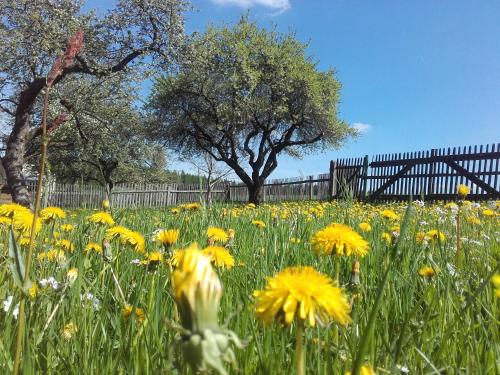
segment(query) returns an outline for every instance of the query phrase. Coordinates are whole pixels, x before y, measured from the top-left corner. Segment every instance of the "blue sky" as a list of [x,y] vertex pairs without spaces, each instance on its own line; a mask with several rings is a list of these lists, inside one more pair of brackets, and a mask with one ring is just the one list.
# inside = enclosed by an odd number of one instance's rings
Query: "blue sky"
[[[327,171],[329,160],[337,158],[421,150],[437,147],[483,144],[500,141],[500,2],[487,0],[475,1],[450,0],[446,1],[424,0],[414,1],[300,0],[194,0],[197,11],[187,13],[187,32],[202,31],[207,23],[234,23],[250,7],[252,17],[266,28],[274,22],[283,33],[293,29],[300,40],[310,42],[308,53],[319,61],[319,69],[335,68],[342,84],[340,114],[343,119],[364,129],[362,137],[350,141],[341,149],[306,157],[298,161],[283,157],[273,177],[286,177],[321,173]],[[103,3],[93,0],[88,5]]]

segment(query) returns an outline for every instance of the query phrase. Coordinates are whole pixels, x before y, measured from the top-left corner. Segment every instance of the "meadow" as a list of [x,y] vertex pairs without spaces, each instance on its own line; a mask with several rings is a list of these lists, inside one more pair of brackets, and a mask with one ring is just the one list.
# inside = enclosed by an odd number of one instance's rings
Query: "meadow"
[[[27,328],[21,367],[25,373],[72,374],[192,374],[180,349],[186,339],[182,330],[172,285],[172,274],[178,264],[179,250],[195,246],[205,250],[209,245],[213,267],[221,281],[223,289],[218,315],[220,327],[232,331],[241,341],[241,346],[230,344],[235,357],[227,355],[226,371],[232,374],[294,374],[296,366],[297,329],[300,324],[299,312],[288,325],[279,314],[267,325],[256,312],[258,290],[264,290],[271,277],[288,267],[309,266],[338,283],[349,305],[349,322],[345,326],[332,319],[303,327],[305,336],[302,350],[307,374],[344,374],[350,372],[357,357],[363,365],[361,374],[499,374],[500,370],[499,206],[498,202],[406,203],[369,204],[346,200],[330,202],[311,202],[253,205],[204,207],[194,204],[173,208],[108,210],[112,223],[103,212],[81,210],[64,212],[45,209],[37,235],[27,305]],[[0,373],[11,373],[16,342],[17,310],[21,293],[12,271],[12,245],[8,240],[12,232],[20,254],[26,253],[28,224],[16,221],[12,205],[0,206],[0,244]],[[354,251],[349,256],[341,251],[325,254],[314,245],[313,237],[333,223],[347,225],[368,243],[366,255]],[[298,281],[306,288],[312,280],[304,278]]]

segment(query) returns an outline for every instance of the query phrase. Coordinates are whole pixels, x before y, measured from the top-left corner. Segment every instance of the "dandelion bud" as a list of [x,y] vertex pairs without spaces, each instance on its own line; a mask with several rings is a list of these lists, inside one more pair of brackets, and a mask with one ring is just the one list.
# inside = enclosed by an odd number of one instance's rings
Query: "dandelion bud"
[[192,246],[187,249],[183,250],[179,260],[178,266],[172,274],[172,283],[174,291],[174,297],[179,311],[183,335],[182,346],[184,357],[196,373],[210,370],[214,370],[221,374],[227,374],[222,362],[234,362],[234,354],[229,346],[231,342],[241,349],[243,345],[234,333],[219,327],[217,317],[222,291],[222,285],[211,265],[211,257],[205,256],[196,246]]
[[108,210],[110,206],[110,203],[108,199],[104,199],[102,202],[102,207],[104,211]]
[[459,184],[457,188],[457,193],[460,199],[465,199],[465,198],[470,192],[470,188],[465,185],[461,184]]
[[68,322],[70,323],[66,324],[61,334],[64,339],[66,340],[70,340],[78,330],[77,326],[72,322]]

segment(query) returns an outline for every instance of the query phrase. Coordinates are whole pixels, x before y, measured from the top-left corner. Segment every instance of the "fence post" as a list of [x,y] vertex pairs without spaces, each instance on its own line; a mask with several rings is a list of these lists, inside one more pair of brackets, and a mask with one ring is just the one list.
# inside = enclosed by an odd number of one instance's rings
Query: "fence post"
[[313,200],[313,184],[312,179],[313,181],[313,176],[309,176],[309,200]]
[[362,184],[362,198],[365,199],[367,194],[367,190],[368,172],[369,163],[368,160],[368,155],[365,155],[363,162],[362,173],[361,178],[363,179]]
[[228,183],[226,187],[226,202],[231,202],[231,183]]
[[431,160],[430,165],[428,178],[427,195],[435,194],[434,193],[435,189],[434,180],[433,174],[435,173],[435,165],[434,158],[436,157],[437,153],[437,149],[431,149],[431,153],[430,156]]
[[332,161],[330,161],[329,174],[329,191],[328,193],[330,202],[332,199],[333,201],[334,196],[335,176],[336,162]]

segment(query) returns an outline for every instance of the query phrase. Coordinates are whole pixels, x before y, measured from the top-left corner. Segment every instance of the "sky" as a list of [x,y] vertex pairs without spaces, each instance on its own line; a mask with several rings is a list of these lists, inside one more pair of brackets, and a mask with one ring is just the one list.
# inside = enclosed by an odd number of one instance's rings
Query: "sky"
[[[271,177],[277,178],[326,173],[330,160],[338,158],[422,150],[434,148],[486,144],[500,141],[500,1],[478,0],[361,1],[357,0],[193,0],[196,11],[186,14],[186,32],[203,31],[207,23],[222,24],[234,24],[249,8],[251,17],[263,27],[270,27],[273,23],[282,32],[295,31],[297,39],[309,43],[308,54],[319,62],[318,67],[322,71],[333,67],[342,86],[339,113],[341,118],[360,130],[362,136],[348,141],[341,149],[308,156],[300,160],[280,157],[278,167]],[[113,0],[89,0],[86,5],[104,7]]]

